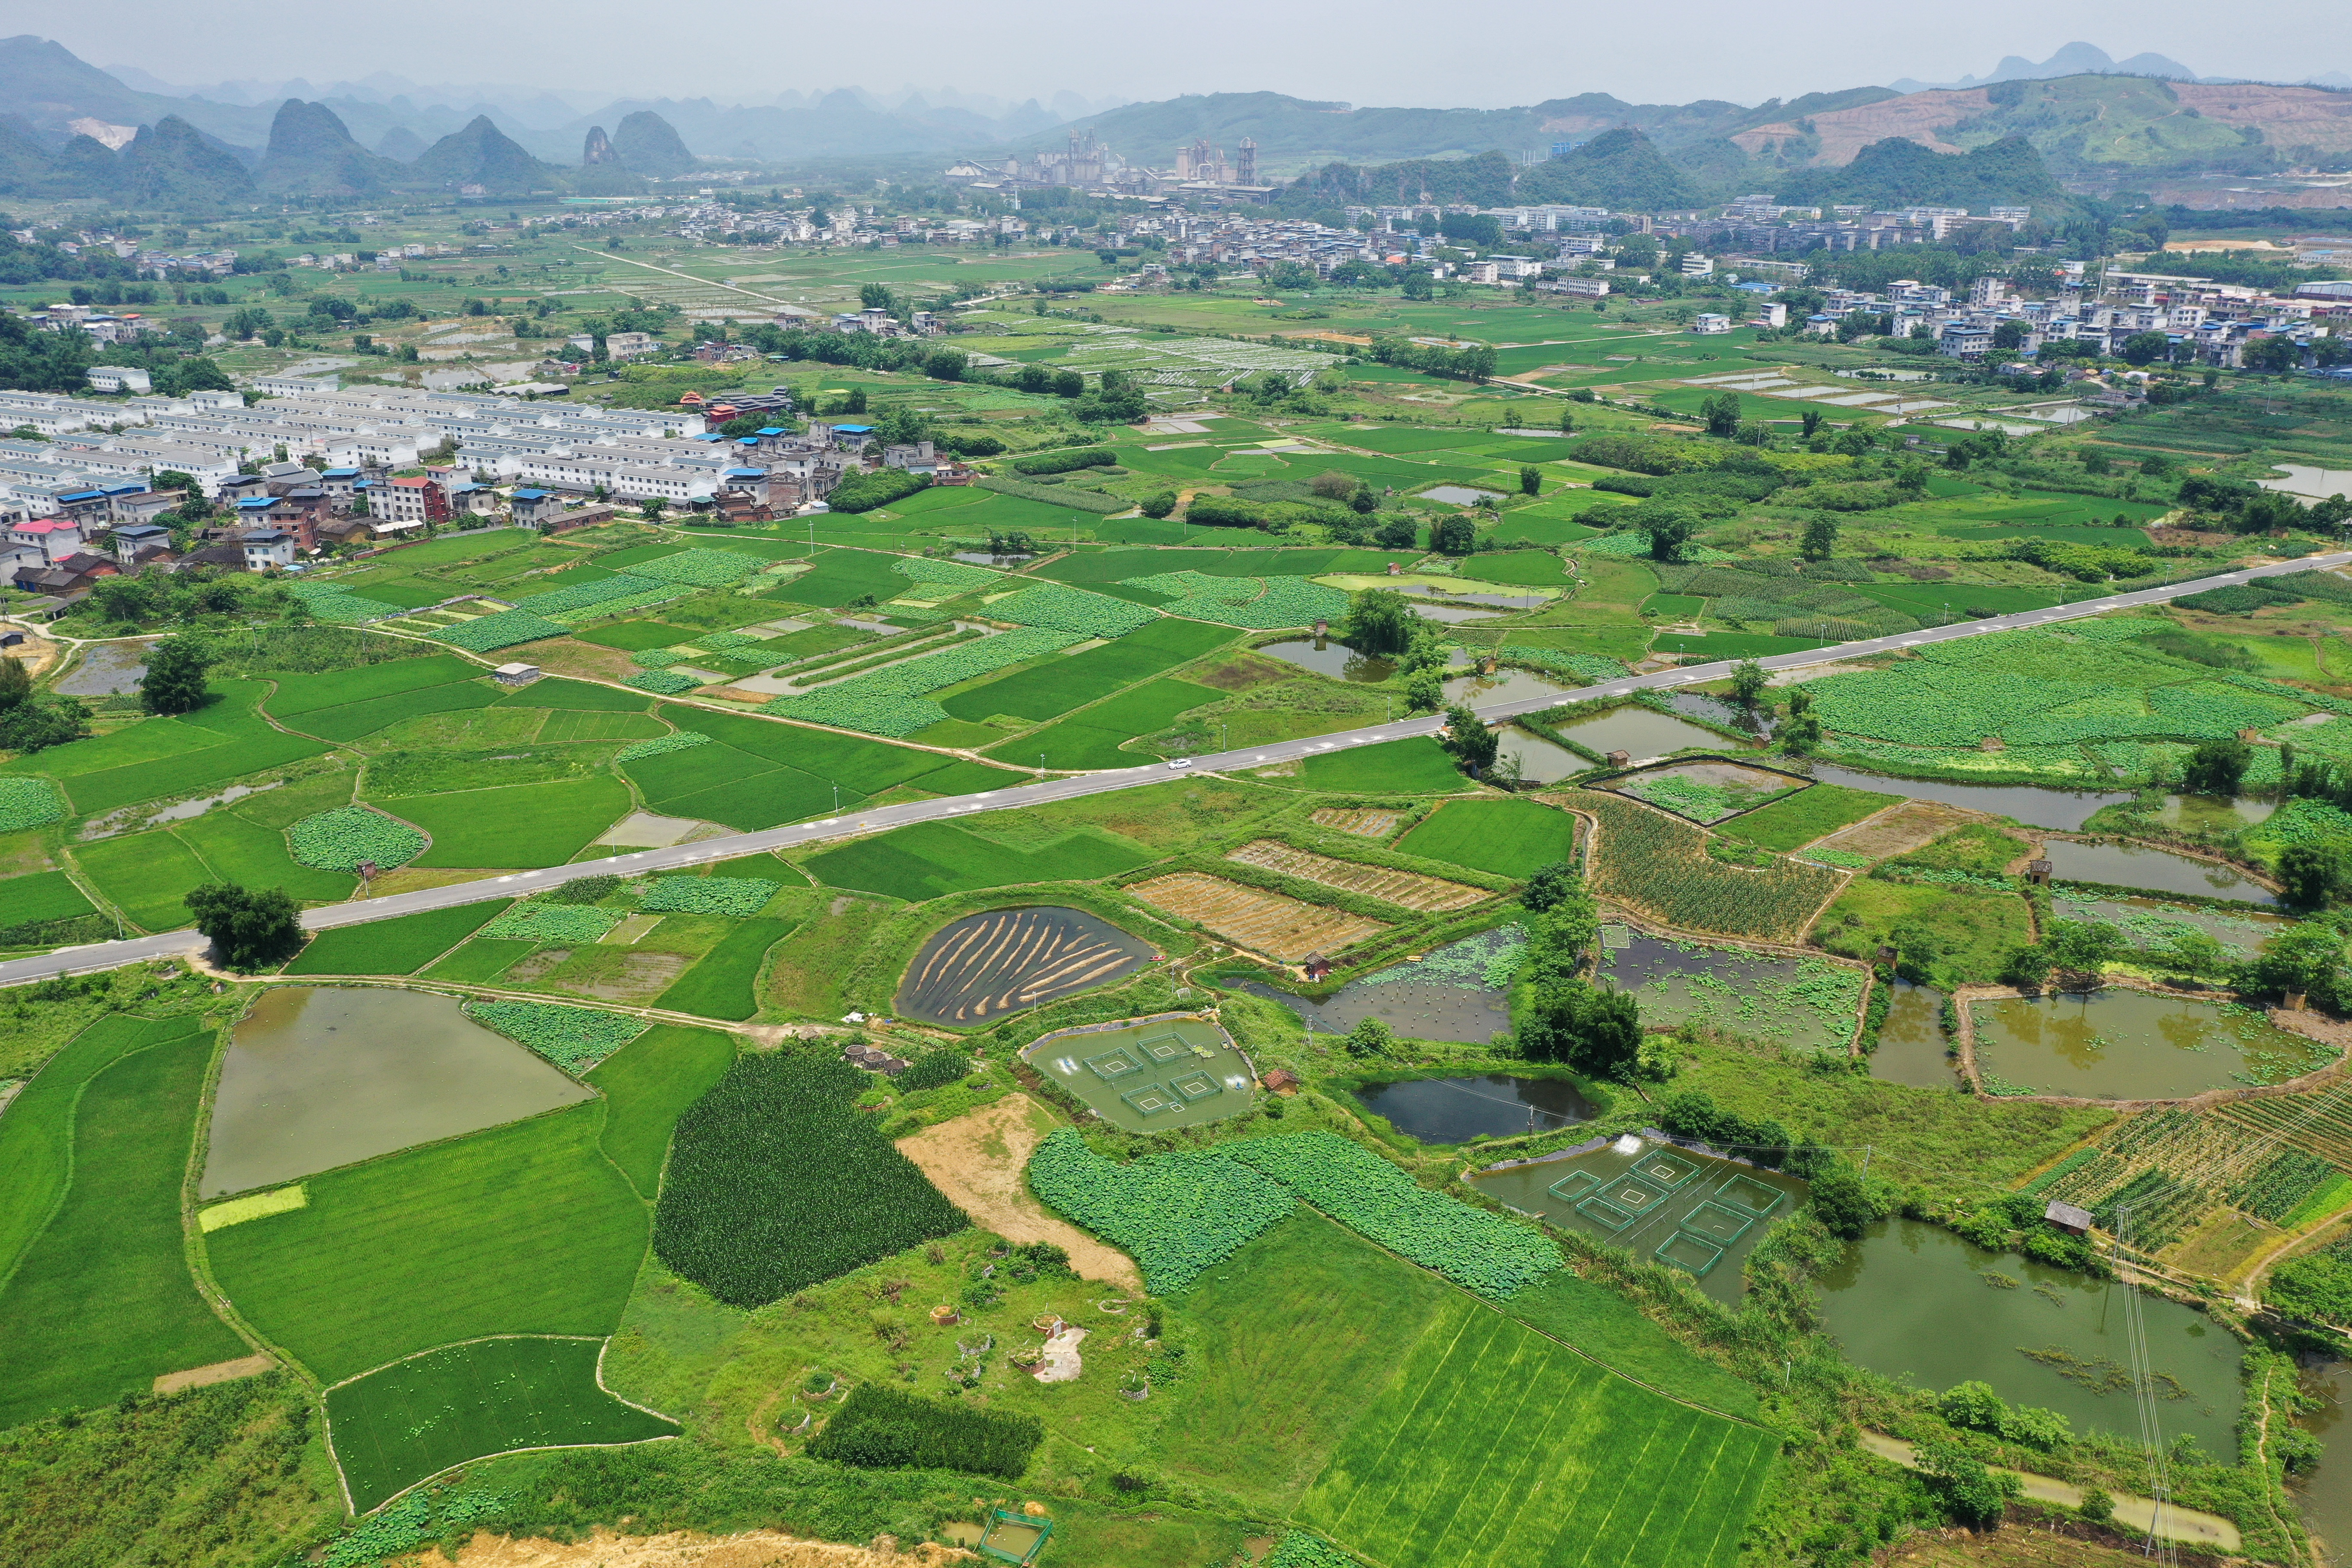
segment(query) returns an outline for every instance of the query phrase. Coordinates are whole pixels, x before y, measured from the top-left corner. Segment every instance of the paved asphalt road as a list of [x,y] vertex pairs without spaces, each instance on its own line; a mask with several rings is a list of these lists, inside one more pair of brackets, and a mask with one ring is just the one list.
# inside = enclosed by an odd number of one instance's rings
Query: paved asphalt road
[[[321,931],[483,900],[524,896],[585,876],[667,870],[872,831],[1149,785],[1188,772],[1249,768],[1342,749],[1437,732],[1443,721],[1428,716],[1311,739],[1196,757],[1182,770],[1160,763],[1115,772],[1082,774],[1026,786],[895,805],[838,817],[407,893],[336,904],[304,911],[305,928]],[[2240,571],[2178,584],[1758,660],[1767,669],[1790,668],[2149,605],[2256,578],[2352,563],[2352,552],[2338,552]],[[0,987],[189,952],[204,945],[194,931],[180,931],[67,949],[0,963]],[[1731,672],[1731,660],[1683,668],[1478,709],[1483,719],[1500,721],[1575,701],[1724,679]]]

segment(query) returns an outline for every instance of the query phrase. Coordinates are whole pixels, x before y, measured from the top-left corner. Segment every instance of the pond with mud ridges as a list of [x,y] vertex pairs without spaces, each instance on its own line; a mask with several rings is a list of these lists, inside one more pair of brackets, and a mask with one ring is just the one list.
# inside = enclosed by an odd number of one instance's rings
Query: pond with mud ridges
[[2286,1081],[2331,1062],[2337,1053],[2301,1036],[2276,1027],[2263,1014],[2238,1005],[2190,1000],[2112,986],[2096,991],[1996,999],[1969,1004],[1978,1072],[1989,1088],[2108,1100],[2174,1100],[2189,1098],[2210,1089]]
[[2173,893],[2230,900],[2260,905],[2275,905],[2278,896],[2233,867],[2155,848],[2127,844],[2092,844],[2053,839],[2043,842],[2042,857],[2051,862],[2053,880],[2090,882]]
[[1782,1173],[1629,1134],[1597,1149],[1475,1173],[1469,1180],[1481,1191],[1511,1207],[1633,1251],[1639,1260],[1683,1268],[1713,1300],[1736,1307],[1742,1290],[1741,1268],[1770,1226],[1793,1215],[1810,1194],[1809,1184]]
[[1811,769],[1815,780],[1857,789],[1939,802],[2014,819],[2027,825],[2064,831],[2077,831],[2093,814],[2104,806],[2135,798],[2130,793],[2067,791],[2031,785],[1958,784],[1895,778],[1824,763]]
[[453,998],[383,987],[267,988],[233,1030],[214,1102],[201,1195],[206,1198],[285,1182],[417,1144],[491,1127],[591,1098],[593,1092],[533,1053],[470,1020]]
[[[1978,1247],[1948,1231],[1914,1220],[1878,1221],[1820,1279],[1822,1325],[1856,1363],[1890,1377],[1937,1391],[1971,1379],[1988,1383],[2008,1402],[2050,1409],[2066,1416],[2078,1433],[2094,1427],[2136,1437],[2137,1418],[2126,1333],[2125,1286]],[[2140,1300],[2155,1408],[2167,1442],[2188,1433],[2215,1459],[2234,1458],[2242,1348],[2231,1333],[2192,1309],[2151,1294]]]
[[902,1015],[926,1022],[971,1026],[1021,1009],[1123,980],[1158,956],[1149,943],[1087,911],[1063,907],[1032,907],[985,911],[949,923],[929,940],[908,968],[893,1006]]
[[1597,1110],[1571,1080],[1552,1079],[1530,1079],[1501,1073],[1464,1077],[1409,1079],[1361,1085],[1353,1096],[1367,1110],[1384,1118],[1398,1131],[1429,1144],[1455,1144],[1481,1135],[1498,1137],[1550,1130],[1591,1120]]

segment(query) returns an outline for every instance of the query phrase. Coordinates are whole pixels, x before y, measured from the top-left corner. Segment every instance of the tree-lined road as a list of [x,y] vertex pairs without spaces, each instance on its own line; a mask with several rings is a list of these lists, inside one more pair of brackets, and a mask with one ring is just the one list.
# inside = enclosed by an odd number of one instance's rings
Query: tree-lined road
[[[1180,769],[1160,762],[1110,773],[1087,773],[981,794],[894,805],[811,822],[426,889],[341,903],[304,911],[302,924],[314,932],[493,899],[520,898],[587,876],[663,871],[901,826],[1145,786],[1192,773],[1250,769],[1379,742],[1437,733],[1443,719],[1429,715],[1311,739],[1200,756]],[[2161,587],[1758,660],[1768,670],[1790,669],[2163,603],[2181,596],[2271,576],[2352,563],[2352,552],[2336,552],[2262,566]],[[66,949],[0,963],[0,987],[190,953],[205,946],[196,932],[185,931]],[[1476,710],[1482,719],[1496,722],[1573,702],[1722,679],[1735,668],[1730,660],[1641,675]]]

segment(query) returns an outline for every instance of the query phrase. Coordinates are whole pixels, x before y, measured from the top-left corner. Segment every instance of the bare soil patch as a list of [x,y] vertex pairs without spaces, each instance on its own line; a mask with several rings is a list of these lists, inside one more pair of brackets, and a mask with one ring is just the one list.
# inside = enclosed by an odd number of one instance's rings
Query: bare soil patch
[[1291,665],[1244,651],[1207,670],[1189,675],[1186,679],[1225,691],[1241,691],[1286,679],[1297,671]]
[[277,1363],[266,1353],[250,1356],[156,1376],[152,1391],[159,1395],[257,1375],[268,1371]]
[[1835,850],[1878,860],[1916,850],[1959,826],[1981,819],[1979,814],[1938,802],[1914,799],[1842,829],[1808,847],[1809,851]]
[[1311,815],[1311,820],[1318,825],[1355,836],[1384,839],[1393,836],[1404,815],[1401,812],[1369,809],[1327,808],[1318,808]]
[[436,1549],[395,1561],[423,1568],[453,1563],[458,1568],[940,1568],[956,1561],[976,1561],[973,1553],[939,1543],[919,1543],[901,1550],[887,1536],[867,1546],[804,1541],[775,1531],[762,1530],[716,1537],[684,1531],[641,1537],[620,1536],[600,1528],[591,1537],[570,1543],[543,1539],[476,1535],[451,1559]]
[[531,660],[551,673],[597,678],[613,681],[623,681],[639,672],[627,652],[569,637],[554,638],[531,645]]
[[938,1188],[982,1226],[1016,1243],[1050,1242],[1069,1252],[1073,1268],[1083,1277],[1109,1282],[1139,1295],[1144,1288],[1132,1258],[1048,1212],[1028,1191],[1024,1173],[1028,1157],[1056,1122],[1025,1095],[1016,1093],[899,1141],[897,1146],[920,1167]]
[[1261,838],[1228,854],[1227,860],[1259,867],[1318,884],[1375,898],[1421,912],[1459,910],[1495,896],[1484,889],[1419,874],[1335,858],[1302,850],[1276,840]]
[[1340,950],[1387,928],[1382,922],[1197,873],[1176,873],[1133,885],[1126,890],[1153,907],[1195,921],[1218,935],[1251,950],[1292,963],[1314,952]]

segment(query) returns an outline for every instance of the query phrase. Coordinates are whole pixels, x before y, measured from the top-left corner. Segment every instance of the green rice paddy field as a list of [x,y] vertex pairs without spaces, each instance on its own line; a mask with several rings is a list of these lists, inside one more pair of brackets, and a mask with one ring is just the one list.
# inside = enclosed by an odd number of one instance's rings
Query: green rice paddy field
[[626,1405],[603,1390],[596,1379],[602,1340],[499,1337],[433,1351],[334,1387],[326,1397],[334,1450],[356,1510],[370,1510],[411,1486],[465,1461],[507,1451],[637,1442],[677,1436],[677,1425]]
[[0,1122],[0,1273],[14,1264],[0,1292],[0,1427],[147,1391],[157,1375],[241,1357],[248,1349],[197,1294],[185,1265],[180,1199],[215,1035],[194,1017],[151,1022],[119,1016],[96,1024],[48,1066]]
[[1542,867],[1574,858],[1576,818],[1556,808],[1526,799],[1445,802],[1398,842],[1396,847],[1402,852],[1522,879]]
[[520,1333],[601,1336],[613,1331],[643,1254],[648,1220],[645,1204],[599,1149],[609,1108],[589,1101],[471,1136],[408,1151],[308,1178],[309,1207],[219,1230],[205,1239],[212,1270],[246,1320],[324,1381],[340,1381],[423,1350],[486,1335]]

